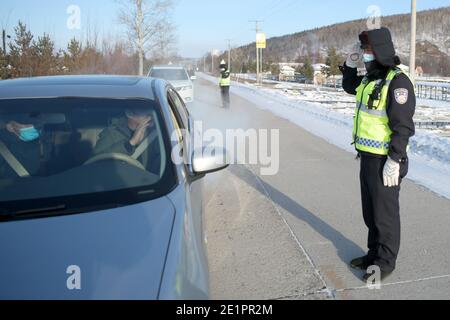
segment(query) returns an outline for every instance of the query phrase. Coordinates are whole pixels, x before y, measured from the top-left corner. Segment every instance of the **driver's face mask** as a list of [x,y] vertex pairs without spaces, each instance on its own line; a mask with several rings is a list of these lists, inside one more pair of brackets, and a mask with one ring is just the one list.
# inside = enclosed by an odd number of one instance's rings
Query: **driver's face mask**
[[22,128],[19,131],[19,137],[22,141],[26,142],[30,142],[36,140],[40,137],[40,132],[33,126],[34,127]]

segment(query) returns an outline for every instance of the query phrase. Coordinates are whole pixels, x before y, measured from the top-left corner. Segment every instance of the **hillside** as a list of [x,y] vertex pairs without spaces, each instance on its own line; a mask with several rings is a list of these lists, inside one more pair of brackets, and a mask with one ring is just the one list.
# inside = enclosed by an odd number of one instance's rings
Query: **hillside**
[[[312,57],[314,62],[324,62],[328,47],[335,47],[343,57],[358,39],[358,34],[367,28],[365,19],[351,21],[297,33],[268,39],[267,48],[264,52],[266,61],[275,62],[285,62],[302,61],[304,57],[308,55]],[[421,66],[426,74],[444,76],[450,76],[450,7],[436,9],[418,12],[417,17],[417,64]],[[404,64],[409,64],[410,30],[410,14],[382,17],[382,26],[388,27],[392,33],[397,52]],[[253,62],[255,54],[255,44],[253,43],[236,49],[234,55],[237,61]]]

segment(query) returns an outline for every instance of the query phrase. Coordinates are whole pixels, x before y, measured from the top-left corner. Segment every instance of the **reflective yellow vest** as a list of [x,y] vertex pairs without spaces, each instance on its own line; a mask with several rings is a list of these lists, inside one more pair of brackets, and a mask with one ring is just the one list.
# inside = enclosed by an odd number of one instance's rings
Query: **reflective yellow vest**
[[230,86],[231,84],[231,76],[228,69],[227,71],[226,69],[226,71],[229,75],[229,76],[225,78],[221,75],[219,85],[222,86]]
[[353,142],[357,150],[379,155],[388,155],[390,146],[392,132],[389,126],[389,119],[387,113],[387,103],[389,87],[391,82],[395,77],[404,72],[396,68],[389,71],[385,79],[370,81],[365,77],[358,88],[356,89],[357,95],[357,103],[354,121],[353,138]]

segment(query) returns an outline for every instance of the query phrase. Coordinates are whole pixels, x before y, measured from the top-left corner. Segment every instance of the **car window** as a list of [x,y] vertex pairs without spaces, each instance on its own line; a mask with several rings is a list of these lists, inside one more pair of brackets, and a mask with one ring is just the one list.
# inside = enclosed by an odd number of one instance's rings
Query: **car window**
[[172,103],[173,107],[176,111],[177,112],[182,123],[181,124],[184,129],[189,130],[189,114],[187,109],[183,101],[173,89],[169,89],[169,97]]
[[179,121],[174,113],[174,112],[171,106],[170,111],[171,119],[173,123],[175,128],[178,141],[178,143],[182,143],[183,141],[182,127],[180,125]]
[[168,91],[168,99],[170,107],[170,111],[176,128],[180,144],[181,142],[182,147],[181,149],[183,152],[184,161],[188,161],[188,158],[191,151],[191,143],[189,127],[189,116],[185,107],[183,103],[174,90],[170,89]]
[[162,79],[170,81],[180,81],[189,80],[189,78],[185,70],[183,69],[172,69],[154,68],[156,69],[152,69],[150,73],[150,77]]
[[82,196],[105,193],[110,196],[103,198],[99,196],[91,199],[94,203],[77,202],[79,206],[100,205],[119,199],[123,194],[128,194],[125,203],[144,201],[139,192],[144,191],[144,198],[147,199],[168,193],[175,183],[169,149],[169,138],[165,133],[159,107],[155,101],[146,100],[82,99],[33,99],[29,100],[0,100],[0,220],[3,209],[26,206],[27,201],[48,199],[47,206],[51,205],[51,199],[66,197],[76,198]]

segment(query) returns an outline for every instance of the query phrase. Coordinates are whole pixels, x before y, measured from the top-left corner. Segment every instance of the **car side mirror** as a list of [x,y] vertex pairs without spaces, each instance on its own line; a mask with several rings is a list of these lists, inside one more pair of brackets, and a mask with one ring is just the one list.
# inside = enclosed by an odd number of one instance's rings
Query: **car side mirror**
[[196,76],[192,76],[189,78],[193,81],[194,81],[198,78]]
[[193,155],[192,162],[192,167],[194,174],[199,175],[204,175],[210,173],[216,172],[224,169],[228,167],[230,163],[228,159],[228,152],[223,148],[206,147],[195,151]]

